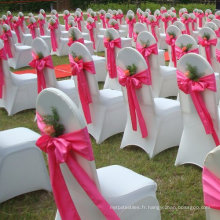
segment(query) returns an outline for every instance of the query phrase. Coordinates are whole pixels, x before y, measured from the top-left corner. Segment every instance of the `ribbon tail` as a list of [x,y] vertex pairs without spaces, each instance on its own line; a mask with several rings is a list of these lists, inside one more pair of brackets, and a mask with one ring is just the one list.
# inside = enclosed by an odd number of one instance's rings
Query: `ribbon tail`
[[4,76],[3,65],[2,67],[3,63],[1,59],[0,62],[0,98],[1,100],[3,96],[3,92],[4,80]]
[[138,119],[140,128],[141,129],[142,137],[144,138],[148,136],[148,133],[145,121],[141,111],[141,109],[137,99],[137,97],[134,90],[131,91],[135,107]]
[[171,48],[172,60],[174,64],[174,68],[175,67],[177,66],[176,61],[175,47],[175,44],[174,44],[170,46],[172,47]]
[[115,78],[117,77],[116,66],[115,59],[114,48],[109,47],[108,49],[107,47],[107,64],[109,72],[110,79],[111,78]]
[[206,57],[208,61],[210,64],[211,66],[212,64],[211,59],[210,55],[211,57],[210,50],[210,46],[208,45],[206,46],[205,47]]
[[59,165],[56,163],[56,159],[55,155],[51,152],[52,153],[48,153],[48,157],[50,174],[50,178],[53,190],[54,197],[60,214],[63,220],[68,219],[81,220],[81,219],[72,200],[65,182]]
[[38,89],[38,93],[39,93],[44,89],[46,88],[46,82],[44,77],[44,73],[43,70],[37,70],[37,75]]
[[70,159],[70,157],[68,157],[67,160],[67,164],[73,175],[76,179],[77,181],[89,197],[98,208],[105,217],[110,220],[118,220],[120,219],[116,214],[109,204],[106,201],[98,190],[95,183],[94,182],[75,160]]

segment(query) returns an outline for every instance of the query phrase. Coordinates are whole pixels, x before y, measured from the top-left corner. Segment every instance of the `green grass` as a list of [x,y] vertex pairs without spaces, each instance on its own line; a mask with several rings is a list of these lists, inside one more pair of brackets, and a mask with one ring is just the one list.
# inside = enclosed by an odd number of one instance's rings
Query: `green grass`
[[[176,209],[178,210],[168,209],[168,206],[196,206],[201,207],[203,204],[203,195],[201,181],[201,169],[191,165],[186,165],[175,167],[174,164],[178,148],[174,147],[159,154],[150,160],[147,154],[139,148],[134,146],[128,147],[122,150],[120,149],[120,145],[122,138],[122,133],[111,137],[98,146],[91,137],[97,168],[114,164],[118,164],[129,168],[143,175],[151,178],[158,183],[157,195],[160,205],[165,209],[161,210],[162,219],[166,220],[175,219],[198,219],[200,220],[205,219],[205,212],[201,209],[194,209],[190,210],[186,209]],[[12,220],[17,219],[22,220],[33,219],[40,220],[45,219],[50,220],[54,219],[56,211],[56,206],[54,202],[52,194],[44,191],[37,191],[20,196],[0,204],[0,220]],[[34,121],[35,114],[35,110],[28,110],[21,112],[9,117],[4,109],[0,109],[0,130],[3,130],[12,128],[22,126],[38,131],[36,124]],[[59,57],[53,56],[54,65],[65,63],[68,63],[68,57]],[[99,83],[100,88],[103,88],[103,83]],[[103,53],[99,53],[99,55],[103,55]]]

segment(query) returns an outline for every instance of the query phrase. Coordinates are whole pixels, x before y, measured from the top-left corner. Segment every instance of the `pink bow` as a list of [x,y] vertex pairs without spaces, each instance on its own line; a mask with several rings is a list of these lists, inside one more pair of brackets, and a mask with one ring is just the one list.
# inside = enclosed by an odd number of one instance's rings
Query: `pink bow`
[[84,39],[82,38],[75,40],[74,40],[71,38],[69,38],[68,44],[69,48],[73,43],[78,42],[82,43],[83,45],[84,43]]
[[54,68],[52,59],[50,55],[41,59],[37,58],[37,56],[36,54],[32,52],[32,54],[33,60],[28,64],[32,67],[36,69],[37,73],[38,90],[38,92],[39,94],[42,90],[46,88],[46,83],[44,75],[44,69],[47,68],[53,69]]
[[159,21],[162,19],[162,16],[160,15],[157,16],[156,14],[156,18],[159,25]]
[[81,32],[82,30],[81,25],[82,17],[75,17],[75,19],[74,19],[76,23],[77,21],[78,28]]
[[203,100],[201,93],[202,92],[206,89],[216,92],[216,85],[215,76],[216,75],[212,74],[206,76],[200,77],[198,81],[194,81],[185,76],[181,71],[177,70],[177,81],[179,89],[183,91],[185,93],[190,95],[192,99],[194,105],[202,123],[206,132],[206,134],[212,134],[212,136],[217,147],[219,144],[219,139],[214,127],[211,116],[210,115]]
[[[94,160],[91,143],[88,132],[86,126],[85,128],[75,131],[71,133],[64,134],[58,137],[52,137],[48,135],[44,134],[43,130],[41,130],[42,136],[37,140],[36,145],[43,151],[48,154],[50,177],[51,182],[54,196],[60,215],[63,220],[71,220],[69,219],[79,220],[81,219],[70,195],[61,171],[60,166],[61,163],[66,163],[72,174],[80,185],[97,207],[107,219],[119,220],[117,215],[103,197],[97,188],[94,182],[80,165],[76,159],[75,152],[90,162]],[[46,126],[43,121],[42,117],[37,113],[37,125],[41,128]]]
[[163,14],[167,12],[166,8],[165,10],[160,10],[161,14]]
[[217,28],[219,29],[215,31],[217,37],[220,38],[220,28]]
[[220,15],[215,15],[215,18],[220,20]]
[[87,28],[89,31],[91,40],[93,43],[93,47],[95,50],[95,45],[94,32],[94,28],[96,28],[96,25],[94,21],[93,23],[89,23],[87,24]]
[[18,20],[19,23],[22,31],[24,34],[24,17],[19,17]]
[[35,23],[30,23],[28,26],[28,27],[30,30],[31,36],[32,34],[32,39],[35,39],[36,37],[36,32],[37,24]]
[[11,39],[12,35],[11,30],[7,30],[9,31],[3,32],[3,33],[0,37],[4,42],[4,47],[5,51],[9,58],[13,58],[13,57],[10,44],[9,39],[10,37]]
[[18,43],[21,43],[21,40],[19,28],[20,25],[18,21],[16,23],[16,21],[12,23],[12,25],[17,37]]
[[64,14],[63,18],[65,22],[65,30],[68,31],[69,30],[68,23],[68,17],[71,15],[69,14],[65,15]]
[[4,48],[0,49],[0,99],[2,99],[3,95],[3,87],[5,83],[4,80],[4,73],[3,64],[3,60],[7,60],[7,58]]
[[204,205],[213,209],[215,209],[220,210],[220,179],[206,167],[203,167],[202,178],[203,187],[204,201]]
[[75,62],[73,57],[70,55],[69,54],[69,59],[72,69],[72,75],[74,76],[76,75],[77,76],[78,88],[79,96],[81,101],[82,107],[87,124],[88,124],[92,123],[90,110],[89,108],[89,104],[92,103],[92,100],[90,92],[89,87],[86,76],[84,71],[86,71],[92,74],[95,74],[95,69],[93,61],[87,62],[83,62],[83,60],[82,59],[77,62]]
[[157,21],[154,21],[150,22],[150,23],[152,34],[158,43],[158,40],[155,29],[156,26],[159,26],[159,23]]
[[57,50],[58,46],[57,42],[56,37],[55,31],[58,27],[57,23],[56,23],[52,25],[50,24],[49,23],[48,29],[50,30],[51,40],[52,48],[54,52]]
[[109,77],[112,78],[117,78],[117,73],[115,57],[115,47],[121,48],[121,39],[119,38],[109,41],[105,38],[104,39],[104,45],[107,51],[107,66],[109,74]]
[[136,45],[136,49],[141,53],[145,60],[147,64],[148,68],[148,75],[149,73],[148,77],[150,85],[152,85],[151,69],[150,63],[149,60],[149,56],[152,54],[156,54],[157,56],[158,52],[157,44],[153,44],[148,47],[146,47],[146,48],[141,45],[137,42]]
[[133,31],[134,25],[135,22],[136,24],[136,20],[134,17],[132,20],[126,19],[126,23],[128,24],[129,32],[129,37],[132,38]]
[[205,14],[197,14],[197,18],[199,19],[199,27],[202,28],[202,22],[204,15]]
[[8,23],[9,24],[11,29],[13,30],[13,24],[12,23],[14,22],[11,21],[13,17],[12,15],[8,15],[7,17]]
[[171,19],[172,25],[176,20],[177,22],[177,17],[171,17]]
[[103,28],[106,28],[106,25],[105,16],[101,14],[100,17],[101,21],[102,19]]
[[183,17],[182,16],[181,21],[185,24],[186,30],[186,34],[190,35],[189,22],[190,24],[191,20],[190,18],[186,19]]
[[122,14],[118,14],[118,18],[120,22],[121,25],[122,23],[122,18],[125,16]]
[[137,40],[138,34],[135,32],[133,32],[133,39],[135,43]]
[[176,57],[175,48],[175,44],[176,38],[173,37],[172,39],[167,33],[166,38],[166,40],[167,44],[171,46],[171,52],[172,60],[174,64],[174,67],[176,67]]
[[206,40],[202,39],[199,35],[198,38],[198,44],[199,44],[204,47],[205,47],[206,57],[208,61],[210,64],[211,65],[212,65],[211,58],[211,50],[210,52],[211,48],[211,45],[216,46],[217,42],[217,39]]
[[117,67],[119,82],[121,85],[126,87],[127,91],[130,114],[132,125],[133,130],[137,132],[137,124],[136,113],[139,122],[140,130],[141,128],[142,137],[144,138],[148,136],[147,127],[143,116],[141,110],[136,94],[135,90],[138,89],[142,88],[142,84],[148,85],[152,84],[149,78],[149,74],[147,69],[141,72],[135,74],[131,76],[126,76],[123,70],[119,67]]
[[117,22],[116,24],[112,25],[110,23],[109,27],[111,28],[115,28],[113,29],[119,30],[119,26]]
[[197,48],[192,49],[187,51],[183,51],[182,48],[181,48],[177,46],[175,46],[175,51],[177,60],[178,60],[183,56],[186,54],[191,53],[195,53],[199,54],[199,49]]
[[45,20],[40,20],[39,18],[38,23],[39,23],[40,35],[43,36],[45,35],[44,28]]
[[164,22],[165,34],[166,32],[168,26],[168,22],[172,20],[171,19],[170,17],[163,17],[162,20]]

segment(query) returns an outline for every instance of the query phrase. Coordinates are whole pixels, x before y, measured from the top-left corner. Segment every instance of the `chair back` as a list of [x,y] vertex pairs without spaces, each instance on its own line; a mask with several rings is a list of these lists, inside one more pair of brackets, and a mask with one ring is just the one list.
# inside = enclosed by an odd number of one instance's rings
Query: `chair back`
[[186,30],[185,25],[180,21],[176,21],[172,24],[177,27],[181,30],[181,31],[183,35]]
[[[53,107],[57,110],[60,119],[59,122],[64,126],[65,130],[64,134],[73,132],[85,128],[85,123],[82,116],[79,111],[77,107],[67,95],[61,91],[57,89],[53,88],[49,88],[42,91],[39,95],[37,99],[36,107],[36,111],[42,116],[51,115],[51,108]],[[93,203],[85,192],[81,187],[78,182],[72,174],[69,169],[66,163],[60,164],[61,171],[71,197],[79,214],[82,219],[105,219]],[[78,163],[95,183],[98,189],[100,189],[96,171],[95,161],[89,161],[84,158],[78,153],[73,153],[75,158]]]
[[[44,56],[42,57],[46,57],[50,55],[50,51],[46,43],[43,39],[39,38],[35,38],[33,41],[32,45],[32,49],[35,54],[41,53]],[[46,87],[57,87],[57,83],[55,74],[54,69],[52,69],[45,67],[44,70],[44,75],[46,83]]]

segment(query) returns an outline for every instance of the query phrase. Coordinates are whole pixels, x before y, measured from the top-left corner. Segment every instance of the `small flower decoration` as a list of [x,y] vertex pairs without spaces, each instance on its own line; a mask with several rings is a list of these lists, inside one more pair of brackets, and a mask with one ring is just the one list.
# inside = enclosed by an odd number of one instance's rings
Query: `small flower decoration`
[[7,24],[3,24],[3,26],[2,27],[4,32],[7,32],[9,30],[9,26]]
[[140,40],[142,47],[146,48],[149,47],[150,43],[150,41],[148,40],[145,42],[141,40]]
[[50,20],[49,18],[49,23],[50,25],[54,25],[56,23],[55,19],[51,18]]
[[31,24],[36,23],[36,19],[33,17],[32,16],[29,20]]
[[137,68],[135,64],[133,64],[128,66],[127,65],[125,72],[124,70],[124,74],[127,76],[131,76],[133,75],[137,72]]
[[18,17],[22,18],[23,16],[24,18],[24,14],[21,12],[19,12],[18,15]]
[[187,64],[187,70],[184,74],[186,77],[194,81],[198,81],[200,77],[199,76],[198,71],[196,66],[193,66],[189,64]]
[[40,9],[40,13],[42,14],[46,14],[45,13],[44,9]]
[[51,136],[52,137],[57,137],[63,134],[65,130],[64,126],[60,123],[60,118],[58,113],[55,107],[53,107],[51,108],[52,112],[52,115],[49,115],[43,116],[43,121],[46,125],[43,130],[43,132],[47,135]]
[[34,16],[33,13],[29,13],[28,15],[29,17],[33,17]]
[[202,37],[204,41],[205,40],[209,40],[210,38],[210,34],[205,32]]
[[175,39],[176,37],[176,36],[175,32],[171,31],[172,32],[168,32],[168,34],[171,39]]
[[128,15],[127,17],[129,21],[133,20],[133,16],[132,15]]
[[112,34],[108,31],[106,33],[106,38],[108,42],[112,41],[113,39],[113,38]]
[[5,15],[3,15],[2,18],[2,20],[5,20],[3,21],[7,20],[7,16]]
[[52,15],[56,15],[57,13],[57,12],[54,8],[51,12]]
[[39,20],[44,20],[44,16],[41,14],[39,14],[38,17]]
[[83,57],[80,55],[77,56],[74,52],[72,52],[72,56],[73,56],[75,62],[77,63],[81,60],[82,60]]
[[75,31],[73,30],[71,30],[70,34],[69,39],[75,41],[77,39],[76,36]]
[[69,27],[74,27],[75,26],[75,22],[73,20],[69,20],[68,23]]
[[11,16],[12,15],[11,11],[7,11],[6,15],[7,13],[7,16]]
[[19,20],[18,19],[15,15],[12,19],[12,22],[15,23]]
[[68,10],[64,10],[64,14],[67,15],[71,14],[70,13]]
[[183,52],[187,52],[191,49],[193,45],[191,44],[183,45],[182,43],[180,47],[181,48]]
[[35,54],[35,59],[40,60],[44,58],[43,54],[40,52],[39,52]]

